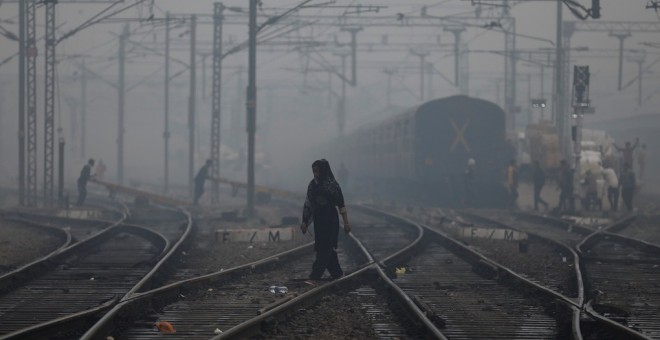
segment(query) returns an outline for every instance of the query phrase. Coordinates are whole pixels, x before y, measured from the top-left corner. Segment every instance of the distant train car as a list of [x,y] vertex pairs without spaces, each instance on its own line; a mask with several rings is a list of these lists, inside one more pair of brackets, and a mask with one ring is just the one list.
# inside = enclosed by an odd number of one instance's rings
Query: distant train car
[[461,206],[464,199],[465,187],[464,173],[469,159],[476,160],[476,205],[486,207],[501,206],[505,204],[504,174],[508,162],[513,156],[513,148],[505,141],[505,112],[495,104],[485,100],[459,95],[430,101],[380,122],[361,127],[332,143],[327,151],[328,156],[344,163],[351,173],[351,187],[356,190],[364,190],[395,196],[401,199],[411,198],[448,206]]

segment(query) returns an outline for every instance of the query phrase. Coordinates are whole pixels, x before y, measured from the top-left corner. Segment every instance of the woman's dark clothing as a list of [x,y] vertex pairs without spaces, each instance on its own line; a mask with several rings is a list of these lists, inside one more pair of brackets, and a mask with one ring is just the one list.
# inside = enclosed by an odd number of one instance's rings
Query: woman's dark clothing
[[77,206],[81,206],[83,205],[87,195],[86,187],[87,183],[91,177],[91,166],[88,164],[86,164],[81,171],[80,175],[77,181],[78,191],[78,195]]
[[335,250],[337,248],[339,228],[339,220],[337,208],[341,209],[345,207],[344,199],[341,189],[332,176],[328,176],[325,178],[321,178],[319,181],[313,180],[309,183],[307,193],[306,199],[303,210],[303,222],[308,226],[313,219],[315,234],[315,243],[316,259],[313,265],[310,279],[319,280],[327,268],[332,278],[338,278],[344,274],[339,264],[337,254]]

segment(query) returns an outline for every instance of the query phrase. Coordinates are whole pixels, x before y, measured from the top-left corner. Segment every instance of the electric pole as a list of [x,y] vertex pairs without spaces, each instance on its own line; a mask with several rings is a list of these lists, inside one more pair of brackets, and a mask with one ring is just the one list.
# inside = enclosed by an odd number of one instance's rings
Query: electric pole
[[26,133],[25,129],[26,107],[25,109],[26,81],[25,77],[26,69],[26,10],[26,1],[19,1],[19,68],[18,72],[19,80],[19,87],[18,91],[19,95],[18,116],[18,140],[19,148],[18,152],[19,158],[18,173],[19,205],[25,205],[25,145]]
[[24,0],[27,2],[26,15],[27,49],[26,53],[27,63],[26,73],[27,77],[27,206],[36,206],[37,202],[37,86],[36,63],[37,58],[36,35],[36,1],[32,0]]
[[420,65],[419,69],[420,73],[420,99],[422,102],[425,100],[424,85],[424,74],[426,73],[425,66],[425,59],[429,54],[429,52],[424,50],[418,50],[412,49],[411,48],[410,53],[420,58]]
[[[211,136],[211,146],[212,174],[214,178],[220,178],[221,125],[221,92],[222,88],[221,84],[222,74],[222,24],[224,5],[221,3],[214,3],[214,22],[212,72],[212,113]],[[212,202],[214,205],[219,203],[219,185],[217,181],[213,181],[212,188]]]
[[118,118],[117,141],[117,178],[119,184],[123,184],[124,174],[124,126],[125,104],[125,54],[126,40],[128,39],[129,31],[128,23],[126,24],[119,38],[118,65],[118,82],[117,86],[118,94]]
[[188,175],[188,181],[189,195],[193,197],[193,188],[195,145],[195,108],[196,92],[195,94],[196,86],[196,15],[191,15],[190,20],[190,60],[189,64],[190,70],[189,76],[190,74],[188,109],[189,144]]
[[87,101],[86,99],[87,87],[86,83],[87,73],[85,65],[85,61],[83,58],[82,63],[82,67],[80,68],[81,76],[80,82],[81,86],[80,112],[81,120],[80,151],[80,155],[83,160],[86,156],[86,119],[87,111],[86,113],[87,104],[86,106]]
[[256,38],[257,32],[256,17],[257,5],[260,0],[250,0],[249,7],[249,37],[248,68],[248,82],[246,103],[247,113],[248,152],[247,197],[247,204],[246,215],[249,217],[256,217],[256,213],[254,205],[255,183],[254,169],[255,155],[256,114],[257,103],[256,76]]
[[46,206],[52,206],[54,197],[54,134],[55,102],[55,69],[56,65],[55,58],[55,6],[57,1],[53,0],[45,1],[45,52],[45,84],[44,99],[45,99],[44,132],[44,202]]
[[346,59],[350,53],[347,51],[333,53],[341,58],[341,75],[344,79],[342,78],[341,96],[338,103],[337,110],[337,117],[338,131],[340,135],[344,132],[346,112],[346,81],[344,80],[346,78]]
[[619,49],[618,72],[618,84],[617,88],[620,92],[622,88],[622,76],[623,58],[624,40],[632,35],[631,34],[630,32],[613,32],[608,35],[617,38],[619,41]]
[[461,33],[465,31],[465,27],[461,26],[456,27],[445,27],[444,30],[453,33],[454,37],[454,58],[455,63],[454,86],[458,87],[460,83],[459,80],[460,69],[459,71],[460,58],[461,34]]
[[170,23],[171,19],[170,12],[166,12],[165,33],[165,59],[164,92],[164,130],[163,134],[164,148],[164,183],[163,192],[167,193],[169,189],[169,140],[170,136],[169,125],[169,95],[170,73]]

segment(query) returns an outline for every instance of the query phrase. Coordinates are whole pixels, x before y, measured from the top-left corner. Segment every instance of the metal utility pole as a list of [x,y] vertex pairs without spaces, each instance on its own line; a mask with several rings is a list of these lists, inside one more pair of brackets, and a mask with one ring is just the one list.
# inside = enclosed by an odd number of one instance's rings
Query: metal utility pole
[[[338,122],[339,134],[343,134],[345,126],[346,112],[346,82],[342,80],[341,95],[341,99],[339,103],[338,112]],[[342,62],[342,76],[346,77],[346,55],[341,56]],[[356,72],[354,68],[352,72]]]
[[357,62],[357,44],[356,37],[357,33],[364,29],[361,27],[342,27],[340,30],[349,32],[351,35],[351,54],[352,56],[351,85],[355,86],[357,81],[357,72],[356,68]]
[[59,141],[58,154],[58,201],[60,206],[64,206],[64,170],[65,148],[65,140],[61,133],[61,127],[58,132],[60,133]]
[[433,83],[434,67],[433,63],[427,63],[425,64],[426,68],[426,72],[428,73],[427,95],[428,100],[433,98]]
[[531,74],[527,74],[527,103],[526,108],[528,115],[527,120],[527,124],[531,124],[533,119],[533,114],[531,104],[532,99],[531,92]]
[[410,49],[410,53],[420,58],[420,100],[423,101],[425,100],[424,87],[424,74],[426,73],[425,66],[425,58],[429,55],[428,51]]
[[171,19],[170,12],[166,12],[165,33],[165,63],[164,96],[164,130],[163,134],[164,144],[164,183],[163,192],[167,193],[169,189],[169,140],[170,136],[169,125],[169,95],[170,73],[170,23]]
[[[211,144],[212,174],[213,178],[219,178],[220,174],[221,118],[221,94],[222,64],[222,24],[224,5],[221,3],[214,3],[214,22],[212,72],[212,113],[211,136]],[[219,204],[219,185],[217,181],[213,181],[212,188],[212,194],[211,198],[213,204]]]
[[346,59],[349,55],[348,51],[344,51],[335,53],[333,53],[341,58],[341,74],[342,78],[341,96],[338,103],[337,110],[337,118],[338,130],[339,134],[343,134],[345,125],[346,109],[346,81],[343,79],[346,79]]
[[240,132],[242,128],[243,115],[241,114],[243,105],[245,103],[244,98],[245,91],[244,76],[244,69],[243,65],[239,65],[238,70],[236,75],[237,79],[237,84],[236,101],[235,99],[231,115],[230,128],[230,138],[231,146],[242,153],[242,135]]
[[458,87],[460,83],[459,80],[459,76],[460,72],[459,68],[460,62],[460,46],[461,33],[465,31],[465,27],[459,26],[461,27],[445,27],[444,30],[453,33],[454,37],[454,47],[455,65],[455,69],[454,86]]
[[562,38],[563,34],[562,28],[563,24],[563,4],[562,0],[557,0],[556,29],[556,39],[555,44],[556,48],[555,65],[555,93],[553,107],[554,116],[556,120],[555,124],[558,134],[562,154],[566,155],[564,146],[566,142],[564,139],[564,134],[566,115],[564,103],[564,75],[563,71],[564,55]]
[[642,93],[643,95],[642,86],[642,80],[644,71],[643,69],[643,65],[645,61],[645,53],[641,54],[640,54],[628,57],[627,60],[629,62],[633,62],[638,64],[638,74],[637,78],[638,86],[638,96],[637,100],[638,102],[638,106],[642,106]]
[[27,77],[27,178],[27,206],[36,206],[37,200],[37,88],[36,65],[37,54],[36,39],[36,1],[27,1],[26,17],[27,47],[26,55],[27,65],[26,73]]
[[54,198],[53,184],[54,176],[54,133],[55,101],[55,10],[56,0],[45,1],[45,86],[44,96],[45,100],[44,133],[44,198],[46,206],[52,206]]
[[248,82],[246,103],[247,113],[248,152],[247,197],[247,204],[246,215],[249,217],[255,217],[256,213],[254,205],[255,183],[254,169],[255,153],[256,114],[257,101],[256,80],[256,37],[257,33],[256,16],[258,0],[250,0],[249,7],[249,42],[248,65]]
[[128,25],[125,25],[123,31],[120,35],[119,40],[118,63],[118,82],[117,86],[118,92],[118,118],[117,141],[117,177],[119,185],[123,183],[124,176],[123,172],[124,168],[124,126],[125,104],[125,54],[126,40],[128,39],[129,31]]
[[622,76],[623,58],[624,40],[632,35],[631,34],[630,32],[614,32],[609,34],[609,36],[619,39],[619,49],[618,72],[618,86],[617,88],[620,92],[622,88]]
[[86,83],[87,73],[84,58],[82,61],[82,67],[80,68],[81,80],[80,84],[81,84],[80,114],[81,121],[80,150],[80,155],[83,160],[86,156],[86,106],[87,101],[86,99],[87,87]]
[[464,46],[461,52],[461,61],[459,65],[460,69],[460,74],[458,88],[459,86],[459,93],[465,95],[469,95],[469,80],[470,76],[469,71],[469,51],[467,47],[468,46]]
[[25,119],[26,115],[25,108],[26,80],[25,81],[26,63],[26,5],[26,1],[19,1],[19,68],[18,72],[19,78],[19,84],[18,127],[18,140],[19,148],[18,153],[19,157],[18,176],[19,181],[18,185],[19,197],[19,205],[25,205]]
[[516,113],[520,110],[515,106],[516,100],[516,64],[517,60],[516,51],[515,21],[511,21],[511,28],[505,32],[505,74],[504,95],[505,109],[509,115],[507,132],[508,131],[512,133],[515,132],[515,123]]
[[194,162],[195,150],[195,105],[196,95],[195,91],[196,87],[196,15],[191,15],[190,30],[190,76],[188,110],[189,142],[188,183],[189,194],[192,198],[193,192]]
[[191,15],[190,20],[190,55],[189,64],[190,70],[188,108],[189,145],[188,171],[189,175],[189,193],[191,197],[193,194],[193,188],[195,153],[196,113],[196,63],[196,15]]

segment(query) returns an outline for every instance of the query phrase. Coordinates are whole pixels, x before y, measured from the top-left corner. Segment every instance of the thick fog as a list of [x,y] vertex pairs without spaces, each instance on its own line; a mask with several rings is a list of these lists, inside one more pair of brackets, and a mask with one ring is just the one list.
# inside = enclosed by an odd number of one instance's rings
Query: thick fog
[[[341,54],[350,51],[350,34],[335,27],[312,25],[295,30],[278,24],[266,25],[258,36],[269,37],[290,31],[257,48],[257,184],[302,190],[311,176],[310,163],[325,155],[308,151],[339,136],[338,115],[343,81],[329,69],[341,74]],[[481,16],[501,16],[503,1],[485,1],[481,7],[462,0],[426,1],[395,1],[315,0],[288,16],[335,16],[339,22],[343,13],[361,11],[366,21],[371,16],[391,16],[392,27],[367,27],[357,34],[357,85],[346,84],[346,114],[344,135],[363,124],[373,122],[428,100],[461,93],[454,83],[453,34],[440,27],[408,27],[397,25],[396,16],[419,15],[424,5],[429,16],[473,16],[479,7]],[[195,152],[195,172],[210,155],[212,63],[212,1],[201,0],[191,1],[169,0],[143,1],[127,0],[103,12],[111,4],[77,4],[61,1],[57,6],[58,38],[96,17],[138,3],[113,18],[143,19],[129,21],[130,41],[126,46],[124,183],[134,185],[141,183],[162,185],[164,177],[164,18],[167,11],[179,18],[184,14],[206,15],[197,26]],[[66,142],[65,172],[67,184],[72,186],[87,158],[102,159],[108,168],[106,179],[116,179],[118,112],[118,37],[126,23],[110,18],[77,32],[57,45],[56,92],[56,142],[61,136]],[[617,89],[619,40],[604,32],[576,32],[571,39],[571,48],[588,47],[588,51],[571,52],[571,65],[589,65],[591,70],[590,96],[596,113],[585,118],[586,126],[618,118],[660,114],[659,69],[660,43],[656,32],[634,32],[625,41],[622,84],[633,83],[621,91]],[[0,1],[0,122],[0,184],[14,188],[18,174],[18,81],[17,42],[10,37],[18,34],[18,4]],[[247,48],[227,56],[222,62],[221,99],[221,176],[240,181],[246,181],[247,146],[245,92],[247,84]],[[170,75],[178,75],[170,81],[169,122],[171,136],[169,147],[171,185],[184,187],[188,180],[188,120],[190,40],[189,21],[172,23]],[[504,105],[504,39],[501,30],[468,26],[460,39],[471,52],[462,62],[469,68],[469,95]],[[556,1],[509,1],[510,15],[516,19],[516,47],[521,55],[531,51],[546,51],[553,59],[556,30]],[[546,98],[549,105],[543,115],[550,120],[554,72],[552,67],[542,67],[522,60],[517,63],[516,104],[523,109],[516,117],[518,127],[541,118],[540,110],[528,111],[530,98]],[[660,23],[660,14],[646,7],[647,0],[601,0],[602,18],[588,21],[634,21]],[[37,43],[38,183],[43,183],[44,47],[42,39]],[[227,23],[223,28],[224,52],[247,40],[247,27]],[[264,0],[259,14],[279,15],[304,1]],[[645,53],[642,104],[638,105],[637,81],[638,64],[632,61],[639,53]],[[420,58],[414,53],[428,52],[425,60],[434,71],[425,73],[423,100],[420,91]],[[85,153],[81,154],[81,102],[83,90],[86,94]],[[242,8],[242,14],[226,9],[225,15],[246,15],[248,1],[224,1],[224,6]],[[44,9],[37,8],[37,37],[44,34]],[[563,12],[564,20],[578,21],[565,6]],[[351,57],[346,57],[346,77],[351,79]],[[304,40],[329,44],[305,48]],[[591,0],[577,0],[581,4],[591,8]],[[82,88],[84,58],[86,88]]]

